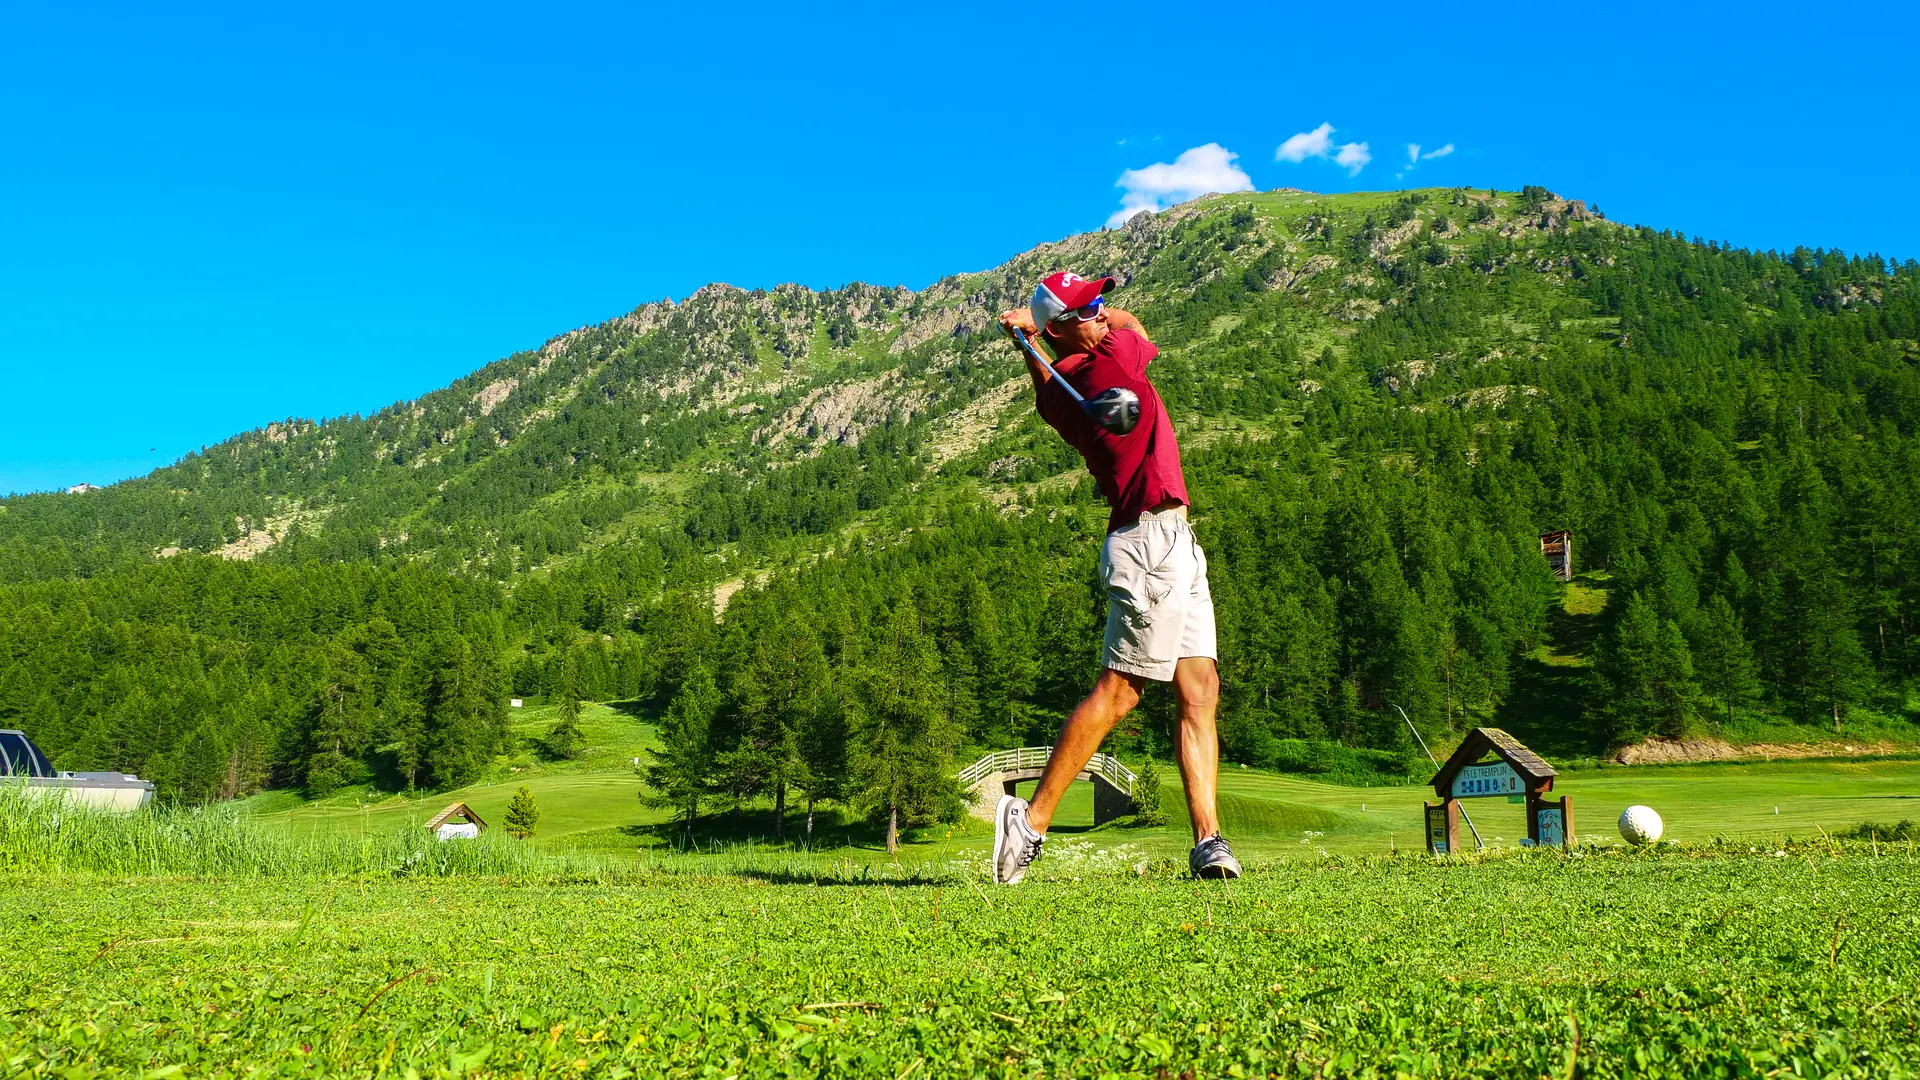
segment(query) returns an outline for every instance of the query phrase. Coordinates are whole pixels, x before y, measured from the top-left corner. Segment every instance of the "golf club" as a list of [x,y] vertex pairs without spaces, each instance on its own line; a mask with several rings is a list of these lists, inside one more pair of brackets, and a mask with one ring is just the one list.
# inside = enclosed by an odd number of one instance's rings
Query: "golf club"
[[[1389,702],[1400,713],[1422,749],[1429,758],[1437,772],[1440,766],[1438,762],[1426,745],[1423,738],[1403,709],[1396,704]],[[1484,849],[1485,845],[1477,831],[1476,827],[1462,805],[1460,812],[1474,837],[1479,848]]]
[[1053,378],[1096,424],[1115,435],[1122,436],[1129,434],[1137,425],[1140,415],[1140,403],[1137,394],[1127,388],[1115,387],[1101,392],[1089,400],[1085,398],[1056,370],[1018,327],[1010,327],[1009,332],[1025,352],[1049,372]]

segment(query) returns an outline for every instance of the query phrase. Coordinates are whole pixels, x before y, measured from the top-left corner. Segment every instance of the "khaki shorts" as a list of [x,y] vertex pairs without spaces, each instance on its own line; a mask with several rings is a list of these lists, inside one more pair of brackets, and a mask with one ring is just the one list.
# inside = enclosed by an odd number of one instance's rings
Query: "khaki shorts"
[[1178,659],[1197,656],[1217,659],[1216,630],[1204,555],[1181,508],[1143,514],[1136,522],[1108,534],[1099,562],[1109,599],[1103,659],[1106,667],[1163,682],[1172,681]]

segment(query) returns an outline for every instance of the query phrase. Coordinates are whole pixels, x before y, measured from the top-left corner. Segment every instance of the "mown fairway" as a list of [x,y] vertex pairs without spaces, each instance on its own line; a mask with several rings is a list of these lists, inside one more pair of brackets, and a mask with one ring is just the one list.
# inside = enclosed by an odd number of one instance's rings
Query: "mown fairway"
[[984,892],[977,869],[930,865],[904,875],[828,861],[733,865],[731,873],[643,875],[622,886],[467,880],[14,880],[2,891],[0,1056],[12,1074],[235,1074],[775,1076],[1255,1076],[1908,1076],[1920,1061],[1920,868],[1910,847],[1806,844],[1780,855],[1729,848],[1660,853],[1516,854],[1475,864],[1410,858],[1270,864],[1234,886],[1191,884],[1162,862],[1141,875],[1115,860],[1060,852],[1036,882]]
[[[1614,821],[1627,805],[1644,802],[1662,812],[1672,841],[1728,837],[1759,843],[1920,816],[1920,760],[1857,760],[1586,769],[1561,773],[1555,792],[1574,796],[1576,827],[1584,842],[1618,843]],[[653,728],[594,705],[584,718],[595,749],[581,762],[556,766],[527,755],[508,777],[430,797],[348,795],[309,803],[287,792],[256,798],[249,807],[260,819],[306,833],[372,834],[423,822],[454,799],[466,802],[497,825],[516,787],[532,789],[543,812],[535,845],[548,850],[574,849],[628,855],[666,847],[669,812],[640,805],[641,782],[628,763],[654,745]],[[1255,857],[1382,854],[1419,845],[1423,800],[1435,797],[1422,786],[1359,788],[1228,766],[1221,777],[1223,823],[1237,850]],[[1178,771],[1162,763],[1168,825],[1149,829],[1109,827],[1091,835],[1103,845],[1130,843],[1162,857],[1181,857],[1191,840]],[[694,833],[703,846],[772,836],[770,805],[765,799],[739,823],[716,800],[712,818]],[[1513,847],[1525,833],[1522,807],[1497,800],[1475,800],[1467,807],[1488,846]],[[929,829],[914,846],[922,858],[983,852],[992,838],[982,822],[969,821],[958,827]],[[857,858],[877,858],[872,829],[842,828],[833,813],[822,815],[820,842]],[[1082,833],[1092,825],[1092,788],[1075,783],[1055,823],[1058,835]],[[537,732],[545,721],[545,709],[529,709],[524,733]],[[789,827],[798,832],[798,809]]]

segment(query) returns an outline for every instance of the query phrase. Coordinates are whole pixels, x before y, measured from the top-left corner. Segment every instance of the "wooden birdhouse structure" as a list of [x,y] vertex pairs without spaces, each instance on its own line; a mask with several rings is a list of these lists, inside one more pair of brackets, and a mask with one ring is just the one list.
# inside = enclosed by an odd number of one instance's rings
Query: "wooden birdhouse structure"
[[1442,802],[1425,804],[1428,850],[1437,856],[1459,851],[1460,799],[1502,797],[1525,803],[1529,846],[1554,844],[1570,848],[1574,840],[1571,796],[1548,800],[1556,771],[1541,758],[1500,728],[1473,728],[1430,781]]
[[477,838],[487,827],[479,815],[463,802],[457,802],[450,805],[429,821],[425,827],[440,840]]
[[1551,570],[1561,581],[1571,581],[1573,577],[1572,546],[1573,534],[1565,529],[1540,535],[1541,552],[1547,560]]

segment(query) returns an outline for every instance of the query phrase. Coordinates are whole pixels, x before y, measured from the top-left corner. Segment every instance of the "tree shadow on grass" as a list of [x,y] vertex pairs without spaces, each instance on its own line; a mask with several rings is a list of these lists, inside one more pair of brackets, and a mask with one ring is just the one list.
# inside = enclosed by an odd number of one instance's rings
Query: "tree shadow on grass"
[[689,848],[687,825],[681,820],[620,826],[618,832],[646,845],[694,854],[754,848],[797,853],[842,850],[865,850],[884,849],[884,826],[860,819],[845,820],[836,811],[817,811],[810,844],[807,838],[805,811],[787,813],[784,834],[776,837],[775,816],[771,809],[750,809],[738,814],[732,811],[698,816],[693,823]]
[[648,702],[638,699],[600,702],[602,705],[634,721],[646,723],[652,723],[657,719],[659,710],[655,708]]
[[819,870],[747,868],[734,872],[735,876],[761,881],[769,884],[822,886],[827,887],[904,888],[956,885],[954,874],[947,872],[931,872],[923,868],[893,868],[883,863],[874,871],[874,863],[855,866],[829,867]]

